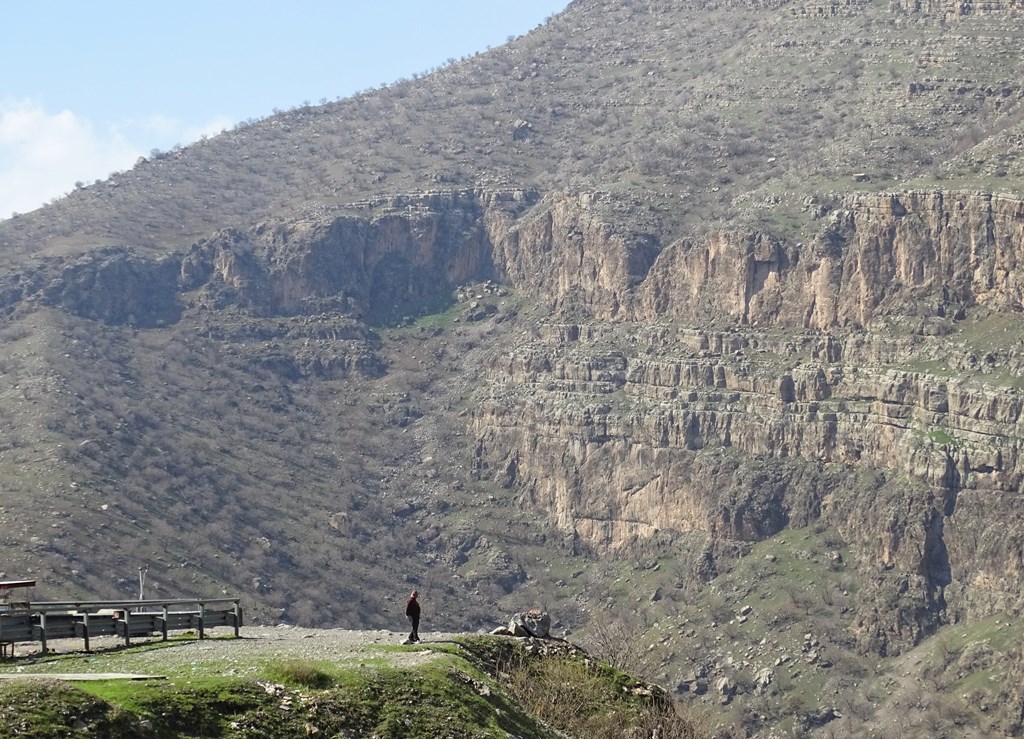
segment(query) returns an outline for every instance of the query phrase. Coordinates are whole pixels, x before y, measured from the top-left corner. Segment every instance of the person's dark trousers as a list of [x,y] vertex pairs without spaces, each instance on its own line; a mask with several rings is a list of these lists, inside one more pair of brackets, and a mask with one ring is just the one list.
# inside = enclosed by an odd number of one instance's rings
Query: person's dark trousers
[[419,642],[418,630],[419,618],[411,616],[409,618],[411,622],[412,626],[412,630],[408,639],[413,642]]

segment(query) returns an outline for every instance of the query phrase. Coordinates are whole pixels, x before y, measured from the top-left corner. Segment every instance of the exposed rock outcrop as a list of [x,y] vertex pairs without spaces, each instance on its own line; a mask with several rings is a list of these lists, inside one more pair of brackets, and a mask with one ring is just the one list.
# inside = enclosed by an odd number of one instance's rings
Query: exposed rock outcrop
[[[1022,396],[1015,382],[985,381],[995,367],[1020,369],[1019,348],[995,342],[980,361],[976,350],[944,338],[967,313],[1014,316],[1022,301],[1015,268],[1024,247],[1024,209],[1018,200],[977,194],[910,193],[835,200],[810,245],[782,242],[765,233],[724,232],[671,245],[639,269],[630,240],[601,224],[585,199],[561,202],[539,217],[494,239],[541,262],[504,271],[517,286],[553,306],[572,304],[613,323],[552,326],[538,337],[495,356],[489,369],[492,397],[475,413],[480,474],[512,487],[591,546],[618,548],[663,529],[706,533],[710,540],[755,540],[824,515],[857,545],[868,567],[900,574],[896,580],[880,574],[877,597],[866,598],[864,643],[881,652],[917,641],[951,613],[984,612],[1016,601],[1022,552],[1005,535],[1007,520],[1019,531],[1019,517],[1011,513],[1022,479],[1020,432]],[[979,503],[987,497],[988,505],[1009,506],[995,519]],[[858,479],[859,470],[882,471],[877,479]]]
[[[975,193],[914,192],[816,200],[809,208],[807,239],[795,242],[760,231],[719,231],[662,245],[657,223],[637,216],[636,205],[606,193],[553,195],[541,201],[534,192],[469,190],[398,197],[357,205],[340,214],[220,232],[178,257],[151,261],[119,248],[4,279],[2,293],[10,306],[33,299],[109,323],[154,326],[176,320],[184,303],[207,310],[238,309],[252,321],[236,325],[239,341],[258,341],[250,360],[286,379],[382,375],[367,322],[385,324],[450,304],[458,285],[495,278],[568,321],[534,326],[514,345],[495,350],[483,370],[484,390],[470,420],[476,439],[476,474],[514,491],[588,548],[616,550],[666,529],[704,538],[706,555],[693,567],[710,577],[728,542],[742,544],[824,517],[858,548],[864,568],[877,573],[877,594],[863,599],[863,642],[882,652],[916,641],[944,619],[985,612],[1016,602],[1024,574],[1017,499],[1024,476],[1020,428],[1024,397],[1014,377],[1024,369],[1017,333],[1024,292],[1018,266],[1024,258],[1024,202]],[[987,342],[951,337],[967,317],[993,336]],[[288,333],[259,323],[276,316],[290,317]]]
[[155,260],[143,258],[124,248],[113,248],[94,251],[67,265],[49,265],[48,272],[53,276],[41,291],[43,304],[61,307],[78,316],[115,325],[126,324],[150,328],[178,321],[181,311],[176,279],[178,260],[172,256]]
[[1020,309],[1024,296],[1016,268],[1024,253],[1024,203],[1017,199],[978,193],[911,192],[900,194],[840,197],[825,207],[818,230],[808,244],[783,242],[767,233],[734,231],[714,232],[705,239],[684,239],[659,250],[656,236],[614,225],[596,206],[601,196],[557,197],[547,209],[522,222],[492,224],[496,267],[517,287],[533,293],[553,307],[560,307],[573,296],[597,318],[627,318],[638,321],[670,319],[693,325],[724,324],[836,330],[865,329],[880,317],[954,318],[971,306],[982,305],[1000,309]]

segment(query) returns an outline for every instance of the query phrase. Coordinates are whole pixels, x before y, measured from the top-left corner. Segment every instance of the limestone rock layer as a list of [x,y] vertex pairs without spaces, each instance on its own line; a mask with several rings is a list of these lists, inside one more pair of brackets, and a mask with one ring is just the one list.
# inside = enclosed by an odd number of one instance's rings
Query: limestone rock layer
[[[1019,264],[1024,256],[1024,202],[1008,197],[970,192],[912,192],[808,199],[799,203],[805,225],[799,237],[735,228],[671,239],[622,194],[468,190],[386,198],[313,219],[264,221],[248,231],[224,230],[156,263],[119,248],[43,261],[38,268],[0,277],[0,298],[8,312],[36,302],[108,324],[153,327],[178,321],[183,311],[239,310],[258,317],[296,316],[288,351],[254,328],[262,366],[290,380],[383,376],[371,328],[447,307],[459,286],[489,279],[518,296],[520,315],[506,342],[491,347],[475,379],[477,401],[467,417],[477,479],[494,481],[558,524],[577,545],[599,554],[666,532],[689,537],[707,552],[700,566],[709,577],[726,550],[823,518],[855,545],[864,568],[878,577],[877,597],[863,599],[864,641],[882,651],[917,640],[942,621],[1015,604],[1024,581],[1024,516],[1021,511],[1022,291]],[[887,597],[910,592],[908,606],[889,613]]]

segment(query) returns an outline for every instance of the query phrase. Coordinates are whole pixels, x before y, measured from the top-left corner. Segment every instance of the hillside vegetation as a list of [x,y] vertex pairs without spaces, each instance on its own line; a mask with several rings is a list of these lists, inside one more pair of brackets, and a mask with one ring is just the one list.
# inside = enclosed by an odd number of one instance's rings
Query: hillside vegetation
[[283,111],[145,160],[37,211],[0,222],[0,577],[36,577],[37,599],[136,597],[143,566],[148,597],[239,595],[254,623],[380,629],[402,624],[404,596],[419,588],[427,622],[450,631],[481,629],[534,606],[607,661],[667,685],[683,700],[714,713],[715,732],[731,736],[850,735],[865,726],[889,736],[1012,734],[1024,726],[1020,690],[994,676],[1021,673],[1013,636],[1024,605],[1024,383],[1024,160],[1024,10],[1016,0],[953,4],[858,1],[841,4],[577,0],[537,29],[503,46],[344,100]]
[[797,206],[803,197],[827,192],[872,191],[925,187],[1017,191],[1024,171],[1021,34],[1013,1],[963,8],[860,1],[840,6],[791,3],[578,0],[534,32],[436,71],[332,103],[283,111],[187,147],[154,155],[131,170],[80,189],[55,204],[0,225],[3,256],[117,243],[162,250],[184,247],[224,226],[250,227],[270,217],[306,217],[396,193],[483,187],[630,191],[655,207],[663,220],[704,228],[709,222],[770,215],[776,198]]

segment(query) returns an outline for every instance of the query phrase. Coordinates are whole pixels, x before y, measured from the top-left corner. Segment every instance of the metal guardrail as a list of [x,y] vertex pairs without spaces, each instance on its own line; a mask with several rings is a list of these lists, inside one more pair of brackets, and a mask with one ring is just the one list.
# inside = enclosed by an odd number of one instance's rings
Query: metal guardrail
[[39,611],[46,610],[79,610],[120,609],[128,608],[133,609],[148,607],[165,607],[195,605],[201,605],[240,604],[240,598],[193,598],[191,599],[174,599],[95,601],[57,601],[35,602],[29,603],[29,608]]
[[170,630],[196,629],[200,639],[205,638],[205,629],[221,626],[232,627],[237,638],[242,622],[242,611],[239,598],[195,598],[187,599],[116,601],[68,601],[34,602],[0,611],[0,645],[12,645],[17,642],[40,641],[44,655],[48,650],[47,640],[55,638],[83,638],[85,651],[90,651],[89,636],[120,635],[129,646],[133,636],[150,636],[159,634],[166,641]]

